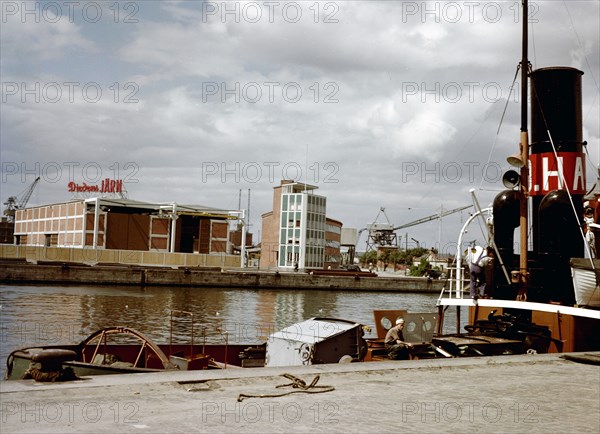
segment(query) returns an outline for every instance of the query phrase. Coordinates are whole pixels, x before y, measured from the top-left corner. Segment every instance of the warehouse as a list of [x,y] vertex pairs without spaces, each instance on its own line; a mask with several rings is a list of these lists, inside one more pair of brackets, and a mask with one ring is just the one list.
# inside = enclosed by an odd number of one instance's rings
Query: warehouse
[[230,254],[232,250],[230,238],[228,221],[240,217],[241,211],[222,210],[203,206],[171,203],[162,204],[137,201],[123,198],[103,198],[97,197],[15,210],[15,244],[31,246],[112,249],[209,254],[214,253]]

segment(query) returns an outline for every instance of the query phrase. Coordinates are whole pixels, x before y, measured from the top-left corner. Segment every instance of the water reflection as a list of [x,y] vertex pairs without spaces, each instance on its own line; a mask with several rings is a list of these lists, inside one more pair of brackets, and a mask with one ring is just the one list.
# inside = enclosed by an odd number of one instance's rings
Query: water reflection
[[[193,312],[195,323],[194,334],[198,340],[204,331],[208,343],[223,343],[226,334],[230,343],[263,343],[268,335],[289,325],[313,317],[326,317],[348,319],[370,326],[374,330],[373,309],[406,309],[412,312],[436,312],[437,294],[412,293],[408,294],[342,291],[213,289],[209,288],[161,288],[72,286],[0,286],[0,366],[4,369],[7,355],[14,349],[27,346],[77,343],[98,329],[110,326],[125,326],[137,329],[157,342],[168,342],[170,334],[170,317],[172,309]],[[190,320],[184,317],[177,317],[173,331],[174,342],[190,342]],[[453,327],[455,320],[449,311],[445,323]]]

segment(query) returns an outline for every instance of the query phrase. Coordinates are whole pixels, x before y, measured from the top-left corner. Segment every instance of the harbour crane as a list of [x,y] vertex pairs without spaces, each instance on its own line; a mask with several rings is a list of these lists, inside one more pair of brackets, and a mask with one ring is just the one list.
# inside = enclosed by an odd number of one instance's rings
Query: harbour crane
[[[367,247],[367,251],[376,250],[378,246],[386,246],[393,247],[397,246],[397,238],[393,227],[388,218],[384,207],[380,207],[380,211],[375,219],[374,223],[367,225],[367,227],[359,232],[359,236],[362,231],[368,230]],[[386,222],[382,223],[378,221],[381,214],[386,218]]]
[[450,210],[446,210],[436,214],[416,220],[412,222],[399,226],[393,228],[394,231],[406,228],[428,222],[434,220],[439,219],[457,212],[459,212],[472,207],[472,205],[467,205],[469,206],[464,206]]
[[33,183],[23,192],[18,196],[10,196],[4,204],[6,207],[3,214],[7,217],[8,222],[14,222],[15,214],[15,210],[25,208],[36,186],[40,182],[40,177],[37,177]]
[[[381,207],[378,215],[375,220],[375,222],[360,230],[358,237],[365,231],[368,231],[367,246],[366,251],[376,250],[380,247],[397,247],[397,236],[395,231],[424,223],[445,217],[454,213],[462,211],[472,207],[472,205],[468,205],[457,208],[448,210],[443,210],[440,212],[411,222],[398,226],[393,226],[385,213],[385,208]],[[378,220],[382,212],[388,223],[379,223]]]

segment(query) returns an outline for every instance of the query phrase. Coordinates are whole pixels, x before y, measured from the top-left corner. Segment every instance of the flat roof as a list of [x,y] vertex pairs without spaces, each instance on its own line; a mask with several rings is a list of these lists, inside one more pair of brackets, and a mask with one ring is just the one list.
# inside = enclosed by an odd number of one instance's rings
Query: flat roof
[[172,212],[174,206],[178,215],[192,215],[196,216],[234,219],[238,218],[240,210],[228,210],[201,205],[187,204],[180,204],[172,202],[155,203],[124,198],[93,197],[84,199],[74,199],[64,202],[33,206],[22,209],[29,209],[75,203],[85,203],[93,206],[97,199],[101,206],[110,206],[126,208],[134,208],[157,211],[168,212]]
[[296,192],[309,191],[318,189],[318,186],[316,186],[300,182],[286,182],[288,183],[283,183],[279,186],[273,188],[285,187],[289,187],[291,186],[293,191]]

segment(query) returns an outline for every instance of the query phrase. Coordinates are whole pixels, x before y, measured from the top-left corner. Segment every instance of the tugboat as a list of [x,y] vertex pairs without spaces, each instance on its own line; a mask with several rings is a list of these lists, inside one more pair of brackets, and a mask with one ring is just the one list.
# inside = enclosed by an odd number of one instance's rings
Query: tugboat
[[[586,200],[584,141],[582,135],[582,71],[569,67],[551,67],[532,70],[527,57],[527,20],[523,19],[522,59],[519,65],[521,78],[521,124],[519,152],[507,158],[508,163],[519,168],[520,172],[512,170],[503,175],[503,184],[507,188],[496,196],[491,207],[482,210],[472,189],[475,212],[462,228],[458,241],[456,267],[451,285],[443,291],[438,301],[440,331],[445,311],[452,306],[457,310],[457,333],[460,333],[460,308],[469,308],[469,337],[488,336],[511,339],[520,338],[530,352],[572,352],[600,350],[600,313],[598,301],[600,297],[599,262],[593,259],[597,250],[589,233],[597,228],[600,215],[596,200]],[[463,266],[462,237],[470,223],[480,217],[489,228],[488,242],[495,254],[493,268],[495,288],[491,298],[471,298]],[[446,337],[437,342],[458,351],[467,351],[469,342],[460,342],[458,337]],[[531,143],[528,130],[528,86],[530,90],[531,112]],[[519,254],[514,253],[514,230],[519,227]],[[528,17],[528,1],[523,1],[523,16]],[[589,274],[583,279],[580,271],[572,274],[571,267]],[[584,282],[588,287],[587,293],[580,291]],[[531,229],[532,237],[530,251],[528,235]]]

